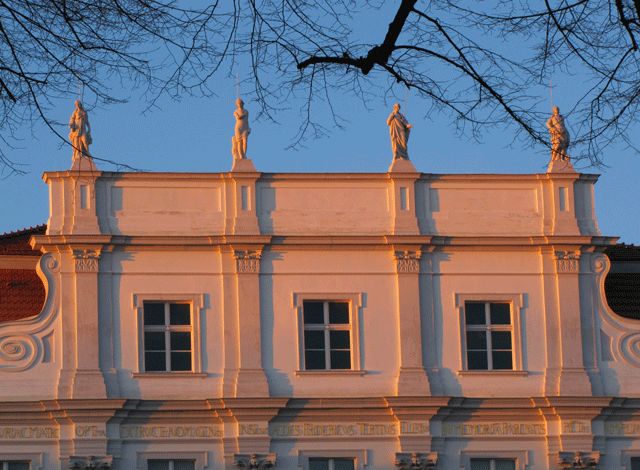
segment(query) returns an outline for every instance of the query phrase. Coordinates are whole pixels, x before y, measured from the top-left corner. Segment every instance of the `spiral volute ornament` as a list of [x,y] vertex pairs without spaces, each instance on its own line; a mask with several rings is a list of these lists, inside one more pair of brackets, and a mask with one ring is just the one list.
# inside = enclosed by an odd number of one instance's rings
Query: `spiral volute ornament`
[[14,334],[0,337],[0,370],[14,371],[16,372],[25,370],[32,366],[37,361],[39,353],[42,349],[40,342],[37,338],[31,335],[21,334]]

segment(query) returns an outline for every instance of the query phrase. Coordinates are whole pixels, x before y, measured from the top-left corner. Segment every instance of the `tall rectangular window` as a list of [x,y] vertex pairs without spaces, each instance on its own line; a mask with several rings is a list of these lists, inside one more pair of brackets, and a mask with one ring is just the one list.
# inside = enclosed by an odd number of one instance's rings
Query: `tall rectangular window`
[[309,470],[355,470],[354,459],[342,458],[317,458],[309,458]]
[[488,302],[466,301],[465,306],[465,329],[467,370],[513,370],[513,324],[511,316],[511,304],[502,302]]
[[144,372],[155,372],[192,371],[192,353],[193,349],[191,315],[191,307],[188,303],[145,301],[143,305],[144,339]]
[[147,461],[147,470],[195,470],[195,460],[185,459],[167,460],[169,459],[151,459]]
[[482,458],[472,458],[470,461],[470,470],[515,470],[515,461],[512,459],[504,459]]
[[305,300],[303,304],[304,338],[304,364],[306,370],[343,370],[352,368],[351,351],[351,339],[350,306],[349,302],[337,301]]
[[640,470],[640,457],[634,457],[632,458],[631,459],[631,470]]

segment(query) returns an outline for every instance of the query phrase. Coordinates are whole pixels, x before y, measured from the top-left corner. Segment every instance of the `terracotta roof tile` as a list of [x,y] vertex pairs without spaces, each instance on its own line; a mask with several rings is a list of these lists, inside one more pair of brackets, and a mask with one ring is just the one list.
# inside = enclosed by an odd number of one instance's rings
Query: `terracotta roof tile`
[[40,251],[33,250],[29,244],[29,240],[32,235],[38,235],[46,233],[47,226],[44,224],[17,231],[0,234],[0,255],[39,255]]
[[45,300],[45,290],[42,282],[34,270],[22,269],[0,269],[0,322],[12,321],[36,315],[40,312]]

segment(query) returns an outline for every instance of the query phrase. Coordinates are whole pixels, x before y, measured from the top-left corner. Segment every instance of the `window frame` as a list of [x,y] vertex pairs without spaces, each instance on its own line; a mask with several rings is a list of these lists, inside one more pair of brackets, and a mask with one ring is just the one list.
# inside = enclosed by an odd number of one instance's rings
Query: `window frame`
[[[133,305],[137,319],[137,362],[135,371],[133,375],[137,377],[147,377],[158,376],[162,377],[175,376],[187,376],[202,375],[201,346],[201,338],[200,327],[201,319],[205,305],[204,300],[204,294],[133,294]],[[191,370],[187,371],[146,371],[144,366],[145,362],[145,358],[144,335],[145,331],[144,316],[144,302],[151,302],[164,303],[166,313],[166,304],[175,303],[190,304],[191,359]],[[177,328],[181,331],[186,330],[186,325],[182,325]],[[167,348],[168,354],[171,350]]]
[[312,458],[337,459],[354,459],[354,470],[364,470],[368,465],[368,452],[364,449],[342,449],[338,450],[332,449],[303,449],[298,451],[298,468],[301,470],[309,470],[309,459]]
[[[458,311],[460,351],[460,366],[459,375],[470,375],[474,374],[489,375],[519,375],[526,374],[523,363],[523,344],[521,330],[521,318],[524,308],[524,294],[480,294],[455,294],[455,307]],[[493,327],[487,324],[483,328],[472,328],[472,331],[511,331],[512,363],[512,369],[469,369],[467,362],[467,345],[466,336],[467,328],[465,314],[465,306],[466,302],[485,303],[506,303],[510,305],[511,325],[507,329],[505,325],[497,325]]]
[[6,470],[4,463],[16,462],[23,463],[28,463],[29,467],[29,470],[38,470],[42,469],[43,465],[43,453],[37,453],[29,452],[25,453],[15,452],[10,453],[2,453],[0,456],[0,470]]
[[152,452],[143,451],[143,452],[136,452],[136,470],[148,470],[148,460],[165,460],[169,461],[182,460],[194,460],[194,470],[203,470],[209,466],[209,461],[208,459],[209,453],[205,451],[195,452],[182,451]]
[[[361,369],[360,330],[360,318],[362,314],[363,306],[363,299],[364,295],[361,293],[294,293],[292,297],[292,302],[296,317],[297,323],[298,368],[295,375],[350,374],[363,374],[366,372]],[[304,333],[305,329],[304,316],[304,301],[341,302],[346,302],[349,306],[349,323],[348,327],[350,331],[351,349],[351,369],[306,369],[305,364],[305,348]],[[345,330],[347,325],[340,327],[334,329]],[[325,353],[330,349],[325,342]],[[323,329],[327,326],[324,324]]]
[[460,455],[460,470],[471,470],[471,459],[505,459],[514,460],[515,464],[515,470],[526,470],[529,465],[529,451],[525,450],[517,450],[503,451],[496,450],[492,451],[462,451]]

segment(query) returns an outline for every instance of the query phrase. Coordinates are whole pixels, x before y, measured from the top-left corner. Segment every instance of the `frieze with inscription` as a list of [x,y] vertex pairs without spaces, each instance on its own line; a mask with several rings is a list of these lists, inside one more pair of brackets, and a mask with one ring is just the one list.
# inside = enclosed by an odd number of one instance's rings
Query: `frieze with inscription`
[[445,423],[442,428],[443,436],[452,437],[481,436],[546,436],[546,425],[543,423],[521,423],[499,422],[492,422],[490,423]]
[[203,425],[201,426],[165,426],[143,425],[125,425],[120,427],[120,437],[123,439],[182,439],[218,439],[223,437],[222,427],[218,426]]
[[361,423],[346,423],[342,424],[332,423],[321,424],[315,423],[273,423],[269,425],[270,435],[274,438],[305,438],[309,437],[318,438],[349,437],[383,437],[396,436],[398,433],[398,423]]
[[17,427],[0,427],[0,441],[5,440],[44,440],[59,439],[59,432],[58,428],[54,427],[30,426],[21,426]]

